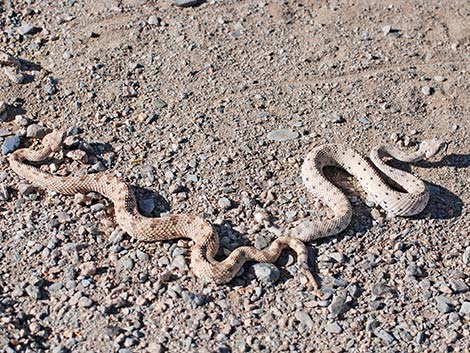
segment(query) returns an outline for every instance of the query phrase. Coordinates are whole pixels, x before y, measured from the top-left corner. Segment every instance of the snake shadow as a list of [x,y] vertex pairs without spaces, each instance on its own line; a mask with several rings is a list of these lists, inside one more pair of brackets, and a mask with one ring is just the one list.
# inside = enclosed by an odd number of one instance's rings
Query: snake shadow
[[[451,191],[440,185],[435,184],[426,180],[425,183],[430,193],[430,198],[427,207],[419,214],[409,218],[414,220],[423,219],[434,219],[438,220],[455,218],[461,216],[464,203],[460,197]],[[415,166],[428,169],[433,168],[433,169],[447,167],[451,167],[457,169],[462,169],[470,167],[470,154],[456,154],[452,153],[443,157],[440,161],[433,162],[425,160],[413,163]],[[394,160],[393,160],[388,163],[393,167],[398,168],[407,172],[411,173],[411,168],[409,164]]]

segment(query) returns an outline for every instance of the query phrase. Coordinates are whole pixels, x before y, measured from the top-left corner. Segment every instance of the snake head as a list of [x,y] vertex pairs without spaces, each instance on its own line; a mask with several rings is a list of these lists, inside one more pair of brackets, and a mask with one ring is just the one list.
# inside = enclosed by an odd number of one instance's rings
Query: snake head
[[430,158],[434,156],[440,152],[440,151],[444,151],[447,147],[447,143],[443,140],[437,139],[428,139],[430,140],[425,140],[421,143],[420,148],[423,152],[425,154],[426,158]]
[[45,148],[49,148],[52,152],[56,152],[60,151],[64,140],[67,135],[67,133],[66,129],[58,129],[60,130],[55,130],[44,137],[43,141],[42,142]]

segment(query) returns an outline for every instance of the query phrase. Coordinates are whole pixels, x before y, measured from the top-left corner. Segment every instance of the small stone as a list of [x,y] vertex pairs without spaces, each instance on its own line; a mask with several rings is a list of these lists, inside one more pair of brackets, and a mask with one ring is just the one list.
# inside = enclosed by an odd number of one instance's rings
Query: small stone
[[427,86],[423,86],[421,89],[421,91],[424,95],[429,96],[433,94],[434,90],[432,87]]
[[303,325],[309,329],[313,328],[314,324],[314,323],[309,313],[299,310],[295,312],[295,318]]
[[107,207],[103,204],[101,203],[97,203],[90,206],[91,213],[92,212],[97,212],[105,209]]
[[411,263],[406,269],[406,275],[414,277],[423,277],[424,275],[424,274],[420,267],[415,264],[416,263]]
[[384,283],[377,283],[372,286],[372,294],[378,297],[384,296],[385,294],[392,293],[394,289]]
[[423,331],[419,331],[416,336],[416,343],[419,344],[423,344],[425,342],[426,338],[426,336]]
[[258,263],[253,266],[253,268],[254,272],[257,278],[261,283],[268,284],[273,284],[279,280],[280,276],[280,272],[278,268],[274,265],[270,263]]
[[255,248],[259,250],[263,249],[268,246],[269,241],[265,236],[261,234],[257,234],[255,238],[255,240],[254,244]]
[[464,301],[461,306],[460,311],[459,309],[459,314],[460,314],[464,316],[470,316],[470,302],[468,301]]
[[6,121],[7,119],[7,105],[4,101],[0,101],[0,121]]
[[197,4],[201,3],[201,0],[172,0],[172,3],[177,6],[182,7],[189,7],[199,5]]
[[159,109],[167,107],[167,103],[163,100],[159,98],[156,98],[153,103],[154,103],[155,108]]
[[162,353],[166,351],[162,345],[162,344],[156,342],[153,342],[149,343],[146,349],[146,352],[151,353]]
[[14,83],[19,84],[23,83],[25,79],[25,76],[22,74],[16,69],[5,67],[4,70],[5,75],[9,78],[8,79]]
[[343,253],[341,252],[332,252],[327,254],[328,256],[329,257],[338,263],[344,263],[345,261],[345,257]]
[[382,27],[382,32],[385,34],[387,34],[391,32],[392,28],[390,25],[386,25]]
[[159,26],[161,23],[161,19],[158,17],[154,15],[152,15],[148,18],[147,23],[150,25],[155,25]]
[[89,308],[93,304],[92,300],[85,296],[81,296],[78,302],[78,306],[80,307]]
[[342,332],[342,328],[341,327],[338,323],[334,322],[332,323],[330,323],[325,326],[325,330],[328,332],[332,333],[339,334]]
[[182,255],[178,255],[176,256],[175,256],[172,262],[170,267],[173,269],[175,268],[179,270],[180,272],[184,272],[188,271],[188,268],[185,257]]
[[89,163],[88,162],[88,155],[85,151],[78,149],[74,149],[76,150],[68,151],[66,155],[66,156],[71,159],[79,162],[83,164]]
[[95,274],[97,269],[95,263],[91,261],[89,261],[81,264],[79,267],[81,275],[84,276],[88,277],[93,275]]
[[51,130],[41,125],[37,124],[31,124],[33,125],[29,125],[27,129],[26,136],[32,138],[42,138],[48,134]]
[[31,299],[36,300],[37,300],[41,299],[41,292],[39,288],[37,286],[33,285],[30,285],[26,287],[26,292]]
[[274,130],[268,133],[267,138],[270,140],[280,142],[288,141],[296,139],[299,137],[299,133],[295,131],[293,131],[286,129],[277,129],[279,130]]
[[2,155],[6,155],[13,152],[19,148],[20,146],[21,141],[19,136],[18,135],[14,135],[14,136],[9,137],[3,142],[2,147]]
[[232,205],[232,203],[230,199],[226,197],[223,197],[218,200],[218,206],[223,209],[227,210],[228,208],[229,210]]
[[439,312],[443,313],[443,314],[452,312],[454,309],[452,303],[449,299],[442,295],[435,298],[437,304],[437,308]]
[[459,335],[455,330],[451,329],[448,329],[446,333],[447,342],[452,343],[456,342],[459,336]]
[[462,280],[458,279],[451,279],[449,282],[451,288],[454,294],[455,293],[464,293],[469,291],[470,289],[468,285]]
[[373,333],[378,337],[388,343],[393,343],[391,342],[395,341],[395,338],[390,332],[383,329],[380,329]]
[[25,35],[34,33],[37,29],[30,23],[26,23],[17,28],[18,33],[21,35]]
[[24,115],[16,115],[15,118],[15,123],[19,125],[24,127],[28,126],[31,122],[29,118],[22,116]]
[[330,312],[333,317],[337,317],[343,314],[349,310],[349,307],[344,296],[340,295],[335,295],[331,303],[328,308]]
[[28,196],[36,192],[36,190],[37,190],[35,186],[25,183],[21,183],[20,185],[19,183],[18,189],[19,193],[23,196]]
[[132,259],[126,256],[127,257],[123,257],[120,261],[121,264],[125,269],[130,271],[134,267],[134,263]]
[[329,122],[339,124],[337,123],[341,123],[345,121],[343,117],[337,114],[333,113],[332,114],[328,114],[323,116],[324,119]]

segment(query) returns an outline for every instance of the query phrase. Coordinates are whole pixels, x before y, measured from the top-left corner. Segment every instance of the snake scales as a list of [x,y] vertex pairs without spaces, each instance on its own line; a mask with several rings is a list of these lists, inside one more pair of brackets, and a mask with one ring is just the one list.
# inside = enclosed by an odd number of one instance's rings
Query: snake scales
[[307,157],[302,168],[302,176],[307,189],[316,195],[333,210],[335,215],[332,219],[324,221],[307,221],[273,241],[267,248],[261,250],[246,246],[236,248],[224,261],[216,261],[215,256],[219,247],[219,238],[209,223],[199,216],[186,214],[173,214],[169,216],[157,218],[144,217],[138,211],[136,198],[130,185],[116,178],[101,173],[81,176],[57,176],[46,173],[31,164],[41,162],[56,152],[60,151],[66,134],[65,130],[57,130],[44,137],[40,150],[20,149],[10,155],[9,160],[11,168],[19,175],[45,189],[68,195],[79,193],[97,192],[108,198],[114,203],[116,220],[120,227],[132,237],[142,241],[157,241],[181,238],[190,238],[194,243],[191,253],[191,267],[195,275],[204,281],[222,283],[230,281],[247,261],[268,262],[275,262],[285,247],[296,251],[299,268],[312,286],[318,285],[309,269],[307,250],[303,242],[336,234],[346,228],[351,219],[351,206],[344,194],[326,179],[322,171],[325,166],[340,166],[359,179],[364,189],[373,196],[386,211],[395,215],[407,216],[419,213],[426,206],[429,195],[424,183],[410,174],[394,169],[382,162],[382,157],[388,155],[401,160],[410,162],[435,155],[443,144],[439,140],[430,140],[423,142],[417,152],[408,154],[388,145],[376,147],[371,154],[371,159],[376,167],[404,188],[407,192],[398,192],[389,187],[370,164],[362,157],[350,148],[334,145],[324,145],[314,149]]

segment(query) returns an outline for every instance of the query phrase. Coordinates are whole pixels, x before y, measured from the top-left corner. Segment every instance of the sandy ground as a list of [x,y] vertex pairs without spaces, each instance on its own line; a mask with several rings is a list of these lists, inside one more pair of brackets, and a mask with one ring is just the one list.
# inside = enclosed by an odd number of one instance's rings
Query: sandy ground
[[[215,225],[222,239],[221,255],[242,244],[266,245],[275,236],[253,217],[260,209],[270,214],[279,228],[316,214],[314,199],[307,195],[299,179],[301,162],[310,149],[323,143],[345,143],[366,155],[375,144],[386,142],[413,149],[422,139],[438,137],[449,142],[447,154],[411,167],[397,164],[428,182],[432,194],[428,208],[418,217],[388,219],[372,204],[365,205],[365,196],[356,182],[343,173],[329,173],[352,199],[355,211],[352,225],[339,236],[310,244],[312,267],[322,282],[322,293],[318,297],[302,284],[290,255],[284,255],[272,271],[280,271],[280,280],[264,284],[250,266],[228,285],[204,285],[188,270],[188,242],[142,244],[121,233],[113,220],[113,206],[96,194],[81,200],[33,188],[11,171],[4,156],[0,159],[0,347],[4,352],[291,352],[468,351],[470,347],[470,254],[469,179],[470,6],[467,1],[424,2],[264,1],[211,1],[186,9],[164,1],[0,1],[0,49],[20,60],[21,68],[6,74],[0,61],[0,101],[6,103],[0,112],[0,144],[17,135],[23,147],[36,145],[44,128],[68,127],[74,137],[69,147],[87,151],[89,158],[87,165],[68,160],[63,168],[78,174],[104,170],[142,188],[143,210],[154,216],[162,211],[199,213]],[[290,141],[272,141],[267,134],[282,127],[296,136]]]

